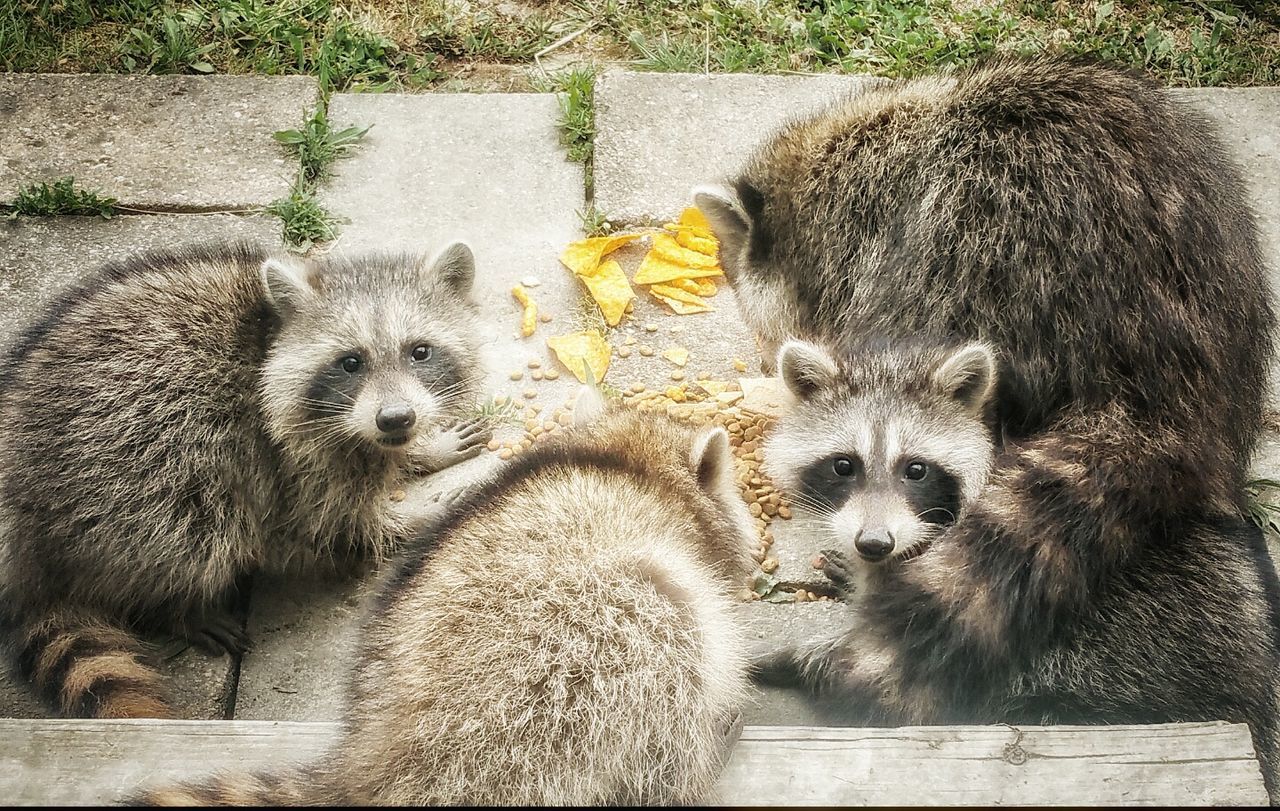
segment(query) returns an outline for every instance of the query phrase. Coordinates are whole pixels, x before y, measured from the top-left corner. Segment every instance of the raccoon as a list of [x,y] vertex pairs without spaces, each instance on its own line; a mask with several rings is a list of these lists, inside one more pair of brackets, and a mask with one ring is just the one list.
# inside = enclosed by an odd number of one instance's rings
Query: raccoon
[[604,410],[599,396],[588,389],[575,405],[575,428],[497,471],[491,479],[447,506],[384,583],[363,629],[341,737],[321,763],[291,773],[225,776],[200,785],[154,789],[136,798],[145,804],[373,804],[566,805],[689,803],[707,800],[722,764],[725,731],[747,696],[746,658],[731,604],[748,571],[753,525],[736,486],[727,435],[718,427],[695,433],[663,417],[619,409]]
[[412,530],[388,494],[411,476],[432,472],[476,454],[486,439],[484,423],[462,419],[480,384],[475,306],[468,301],[475,268],[469,248],[459,242],[434,258],[385,255],[308,261],[265,253],[252,245],[210,245],[140,255],[104,267],[54,302],[11,351],[0,403],[0,471],[6,523],[0,549],[0,603],[19,669],[65,716],[159,717],[170,713],[138,632],[177,633],[213,653],[241,651],[248,642],[229,609],[239,578],[253,570],[388,555]]
[[[1257,532],[1244,521],[1244,475],[1257,438],[1275,325],[1255,222],[1239,172],[1210,125],[1154,84],[1126,70],[1070,57],[999,58],[963,71],[877,86],[782,128],[759,149],[729,188],[704,190],[695,197],[721,241],[721,260],[747,320],[768,351],[792,336],[821,344],[835,357],[861,338],[982,341],[999,352],[992,416],[1004,444],[979,495],[921,556],[892,571],[895,584],[861,621],[884,641],[845,663],[848,673],[866,667],[884,700],[914,720],[992,716],[982,684],[1003,684],[1071,641],[1122,629],[1088,624],[1102,612],[1118,612],[1115,595],[1148,600],[1125,609],[1132,623],[1099,664],[1114,684],[1146,672],[1149,637],[1169,640],[1174,629],[1201,644],[1182,603],[1144,585],[1177,571],[1212,604],[1239,598],[1250,619],[1228,629],[1217,614],[1201,621],[1223,635],[1208,649],[1228,652],[1236,670],[1225,684],[1247,696],[1271,687],[1271,647],[1240,638],[1274,622],[1274,573]],[[1190,705],[1147,694],[1114,714],[1174,718]],[[819,429],[790,431],[793,454],[825,454],[836,423],[824,420]],[[1270,698],[1256,734],[1267,762],[1269,788],[1278,796]],[[1172,648],[1156,661],[1169,664],[1174,650],[1203,662],[1191,648]]]
[[[1085,500],[1100,489],[1089,482],[1114,473],[1106,465],[1093,468],[1062,452],[1061,439],[1003,440],[993,417],[998,363],[991,348],[979,343],[965,345],[888,343],[834,355],[816,345],[793,340],[781,349],[777,367],[796,404],[765,442],[765,471],[816,515],[836,548],[823,552],[825,573],[848,593],[853,606],[848,625],[818,644],[784,645],[754,662],[761,682],[807,687],[862,721],[879,724],[995,723],[1146,723],[1224,720],[1249,723],[1271,792],[1275,792],[1278,759],[1277,704],[1280,651],[1275,614],[1280,588],[1260,530],[1238,516],[1174,510],[1145,526],[1125,526],[1116,506]],[[1130,542],[1126,556],[1102,569],[1098,546],[1068,545],[1089,528]]]

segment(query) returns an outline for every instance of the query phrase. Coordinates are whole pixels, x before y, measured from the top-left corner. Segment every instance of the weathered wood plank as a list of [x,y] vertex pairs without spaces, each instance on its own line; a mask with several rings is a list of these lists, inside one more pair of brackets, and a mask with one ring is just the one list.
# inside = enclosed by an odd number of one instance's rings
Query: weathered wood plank
[[[1082,727],[929,727],[903,728],[745,727],[720,784],[720,801],[733,805],[790,804],[1036,804],[1047,805],[1140,804],[1264,804],[1267,798],[1246,726],[1223,723],[1146,726]],[[0,719],[0,800],[16,804],[97,804],[115,802],[137,787],[204,775],[217,770],[255,768],[316,757],[336,732],[336,724],[316,722],[65,721]]]

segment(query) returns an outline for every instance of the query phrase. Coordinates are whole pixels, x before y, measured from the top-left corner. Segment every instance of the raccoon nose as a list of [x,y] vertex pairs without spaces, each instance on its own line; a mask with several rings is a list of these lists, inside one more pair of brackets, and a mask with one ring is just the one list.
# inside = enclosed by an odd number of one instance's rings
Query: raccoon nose
[[416,414],[412,407],[406,404],[396,404],[382,407],[376,415],[375,421],[379,430],[385,432],[401,431],[412,427],[416,420]]
[[894,549],[895,541],[891,533],[886,529],[873,529],[860,532],[854,543],[856,551],[865,559],[872,561],[878,561],[886,557]]

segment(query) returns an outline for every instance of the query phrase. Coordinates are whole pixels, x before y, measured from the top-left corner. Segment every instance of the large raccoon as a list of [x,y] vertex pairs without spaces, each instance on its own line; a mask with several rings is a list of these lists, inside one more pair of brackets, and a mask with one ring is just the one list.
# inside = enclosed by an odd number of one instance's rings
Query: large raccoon
[[[1256,532],[1243,523],[1243,478],[1257,435],[1275,324],[1254,220],[1238,170],[1208,123],[1153,84],[1124,70],[1070,58],[1001,58],[962,72],[877,86],[781,129],[758,150],[731,188],[704,191],[696,197],[721,241],[721,260],[748,320],[767,348],[792,335],[835,347],[862,336],[980,339],[1000,352],[994,417],[1007,444],[969,510],[895,578],[906,581],[871,617],[887,641],[883,659],[868,652],[866,667],[885,671],[877,692],[917,720],[987,715],[983,681],[1000,685],[1086,631],[1082,617],[1095,617],[1126,584],[1166,575],[1158,566],[1167,545],[1202,543],[1202,563],[1234,542],[1257,558],[1247,565],[1228,558],[1249,584],[1249,615],[1273,621],[1272,569]],[[1130,615],[1182,627],[1187,605],[1168,602],[1166,592],[1134,589],[1152,599]],[[1136,630],[1124,659],[1103,664],[1114,673],[1135,672],[1147,654]],[[818,431],[789,433],[798,451],[823,449],[833,421]],[[1232,690],[1272,663],[1243,660],[1253,648],[1241,646]],[[1269,788],[1278,791],[1270,729],[1254,730],[1268,759]],[[1160,714],[1161,697],[1145,696],[1130,712]],[[1191,581],[1216,588],[1227,581],[1182,568]]]
[[[824,529],[840,547],[824,552],[824,571],[849,592],[854,606],[849,625],[822,642],[779,650],[755,662],[763,682],[806,685],[862,720],[877,723],[1137,723],[1224,720],[1249,722],[1269,785],[1276,786],[1279,649],[1274,612],[1280,589],[1260,531],[1242,518],[1224,515],[1170,515],[1144,529],[1130,558],[1095,584],[1075,576],[1087,563],[1075,549],[1022,542],[1010,532],[975,540],[948,530],[967,521],[1009,526],[1033,536],[1037,529],[1097,520],[1088,513],[1101,507],[1079,501],[1080,484],[1097,474],[1065,455],[1052,455],[1043,441],[1001,443],[991,418],[997,363],[986,346],[905,345],[900,342],[833,355],[810,343],[787,342],[780,353],[779,370],[796,403],[765,443],[766,472],[823,520]],[[1039,496],[1035,513],[1025,507],[1028,496]]]
[[575,428],[498,471],[493,478],[448,505],[382,587],[364,627],[341,738],[318,764],[290,773],[222,776],[200,785],[152,790],[138,798],[148,804],[239,804],[568,805],[690,803],[707,800],[722,763],[725,731],[747,696],[746,661],[731,599],[745,577],[754,530],[735,483],[727,436],[719,427],[694,433],[663,417],[603,408],[599,396],[586,392],[575,407]]
[[436,257],[386,256],[312,261],[270,256],[248,245],[201,247],[142,255],[106,266],[54,302],[13,348],[0,403],[0,461],[6,524],[0,550],[0,606],[22,671],[63,714],[109,717],[164,716],[168,711],[157,675],[134,631],[176,632],[212,652],[239,650],[248,642],[227,609],[239,577],[256,569],[301,561],[386,556],[411,529],[388,495],[411,475],[436,470],[479,452],[483,425],[460,418],[476,393],[478,340],[469,295],[475,269],[469,248],[455,243]]

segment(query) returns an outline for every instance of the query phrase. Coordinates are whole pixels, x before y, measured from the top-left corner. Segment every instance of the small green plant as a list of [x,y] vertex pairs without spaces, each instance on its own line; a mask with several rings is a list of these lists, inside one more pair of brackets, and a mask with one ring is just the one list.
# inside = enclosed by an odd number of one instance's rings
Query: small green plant
[[548,88],[561,94],[559,98],[561,113],[559,124],[561,132],[561,142],[567,148],[569,158],[574,161],[589,164],[593,154],[593,143],[595,134],[594,97],[595,68],[578,68],[550,77]]
[[215,68],[205,58],[216,47],[213,43],[201,45],[196,29],[204,17],[197,9],[191,9],[174,16],[163,16],[156,32],[136,27],[130,28],[128,38],[120,47],[121,60],[129,71],[139,70],[151,73],[213,73]]
[[109,219],[115,212],[116,199],[93,192],[75,188],[75,179],[68,175],[55,181],[52,185],[42,182],[19,189],[16,199],[10,205],[11,210],[10,219],[17,216],[94,215]]
[[272,137],[298,155],[304,180],[308,183],[318,182],[330,176],[332,162],[351,151],[371,128],[354,126],[336,131],[331,129],[327,116],[326,106],[322,104],[306,120],[300,130],[285,130],[275,132]]
[[286,244],[303,253],[318,242],[329,241],[336,237],[339,220],[322,206],[301,176],[289,196],[272,202],[266,209],[267,213],[279,217],[283,224],[283,238]]
[[1267,478],[1258,478],[1250,481],[1246,484],[1249,517],[1252,522],[1265,532],[1270,532],[1280,539],[1280,505],[1268,499],[1268,495],[1280,491],[1280,481]]
[[613,225],[608,215],[600,211],[593,205],[590,205],[585,209],[576,212],[580,218],[582,230],[587,237],[605,236],[613,232]]
[[491,397],[476,405],[470,414],[473,418],[486,421],[493,430],[506,425],[519,427],[524,425],[520,408],[514,400],[508,397]]

